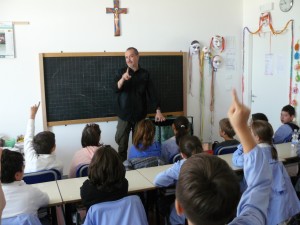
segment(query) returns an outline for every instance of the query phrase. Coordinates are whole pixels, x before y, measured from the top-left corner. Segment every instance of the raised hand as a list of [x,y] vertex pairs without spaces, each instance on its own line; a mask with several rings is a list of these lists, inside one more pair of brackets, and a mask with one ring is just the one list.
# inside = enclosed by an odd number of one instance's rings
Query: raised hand
[[40,101],[39,103],[32,106],[31,105],[30,112],[30,117],[31,119],[35,119],[36,114],[40,105]]
[[128,66],[126,72],[122,75],[122,79],[127,80],[128,80],[132,77],[129,75],[129,68]]

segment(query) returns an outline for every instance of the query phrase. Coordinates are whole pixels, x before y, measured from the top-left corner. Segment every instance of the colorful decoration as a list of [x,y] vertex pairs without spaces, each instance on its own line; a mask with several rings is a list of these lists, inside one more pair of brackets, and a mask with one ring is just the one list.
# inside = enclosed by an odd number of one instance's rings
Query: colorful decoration
[[223,37],[219,35],[216,35],[212,37],[210,45],[210,48],[216,51],[218,51],[222,52],[224,50],[225,46],[225,41],[224,37]]
[[292,77],[293,59],[294,31],[294,20],[290,20],[286,23],[285,27],[281,30],[276,30],[273,28],[270,11],[266,13],[262,13],[260,16],[259,21],[259,26],[258,30],[254,31],[255,32],[250,31],[248,27],[244,27],[243,32],[243,48],[242,67],[242,72],[243,70],[242,79],[242,101],[243,103],[244,89],[244,77],[245,57],[245,34],[247,30],[251,35],[260,34],[262,31],[263,26],[269,26],[271,33],[271,34],[276,35],[282,34],[283,32],[287,30],[288,25],[291,24],[291,34],[292,38],[291,43],[291,55],[290,74],[289,94],[289,100],[290,104],[292,101],[291,96],[292,98]]
[[297,60],[297,64],[295,66],[294,64],[294,69],[296,72],[295,81],[298,82],[300,81],[300,73],[299,75],[300,68],[300,64],[299,57],[300,59],[299,48],[299,40],[298,40],[294,47],[295,51],[296,51],[294,55],[294,59]]
[[114,8],[106,8],[106,13],[113,13],[114,15],[114,32],[115,30],[114,36],[120,36],[120,21],[119,14],[127,14],[127,8],[119,8],[119,0],[114,0]]

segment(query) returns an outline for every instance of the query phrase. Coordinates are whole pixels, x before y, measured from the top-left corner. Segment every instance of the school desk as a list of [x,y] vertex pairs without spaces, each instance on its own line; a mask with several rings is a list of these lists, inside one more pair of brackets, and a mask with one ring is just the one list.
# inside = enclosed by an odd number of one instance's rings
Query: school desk
[[[81,178],[76,178],[59,180],[57,181],[60,192],[62,197],[63,203],[72,203],[79,202],[81,201],[80,192],[80,188],[85,180],[89,178],[85,177],[79,177]],[[152,190],[156,187],[144,177],[137,171],[136,170],[132,170],[130,171],[126,171],[126,179],[128,180],[129,186],[129,193],[140,192],[148,190]]]
[[285,163],[285,161],[288,162],[299,162],[300,160],[296,153],[296,152],[291,150],[291,143],[289,142],[287,143],[277,144],[275,145],[278,153],[278,158]]
[[30,185],[39,189],[43,192],[47,193],[49,197],[49,205],[47,206],[55,206],[62,205],[63,203],[62,198],[59,191],[58,186],[56,181],[49,181],[51,182],[47,182],[32,184]]
[[169,164],[167,165],[160,166],[145,168],[137,169],[138,172],[149,181],[154,185],[154,179],[158,173],[159,173],[171,167],[172,165],[173,164]]
[[62,206],[63,203],[59,189],[56,181],[49,181],[51,182],[47,182],[32,184],[30,185],[37,188],[43,192],[47,193],[49,197],[49,203],[48,207],[51,208],[51,212],[53,224],[58,224],[57,220],[59,219],[60,221],[63,220],[62,212],[61,210],[59,214],[57,214],[57,207],[55,206]]
[[232,160],[233,153],[229,153],[231,154],[218,155],[216,156],[226,161],[227,163],[232,169],[233,170],[236,172],[241,172],[243,171],[243,167],[237,167],[233,165]]

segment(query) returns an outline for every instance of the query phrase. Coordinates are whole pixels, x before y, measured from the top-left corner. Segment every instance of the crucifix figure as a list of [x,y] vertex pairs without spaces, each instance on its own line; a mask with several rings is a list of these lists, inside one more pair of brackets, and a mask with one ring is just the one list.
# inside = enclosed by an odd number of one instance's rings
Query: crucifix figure
[[106,13],[113,13],[114,15],[114,26],[115,34],[113,35],[117,36],[120,36],[120,21],[119,14],[126,14],[127,12],[127,8],[119,8],[119,0],[114,0],[114,8],[106,8]]

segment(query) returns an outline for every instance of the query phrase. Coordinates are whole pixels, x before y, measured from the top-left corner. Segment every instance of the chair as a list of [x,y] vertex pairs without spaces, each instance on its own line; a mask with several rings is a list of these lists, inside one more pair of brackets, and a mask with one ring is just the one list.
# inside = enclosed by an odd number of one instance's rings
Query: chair
[[76,170],[76,177],[84,177],[88,176],[88,170],[89,164],[82,164],[84,165],[80,165]]
[[131,224],[138,225],[148,225],[146,214],[142,203],[139,197],[135,195],[131,195],[115,201],[99,203],[91,206],[88,211],[87,215],[85,219],[84,225],[98,224],[109,225],[115,224],[122,225],[127,225]]
[[172,161],[174,163],[182,159],[182,158],[180,153],[179,153],[175,155],[174,154]]
[[1,220],[2,223],[0,224],[5,225],[42,225],[40,221],[36,215],[30,214],[22,214],[14,217],[6,218]]
[[29,173],[25,173],[23,177],[23,181],[24,180],[26,184],[30,184],[41,183],[50,181],[61,180],[61,174],[58,170],[54,169],[50,169],[48,170],[44,170],[36,172]]
[[236,145],[226,146],[220,147],[214,150],[214,154],[217,155],[229,154],[234,152],[237,148],[238,144]]

